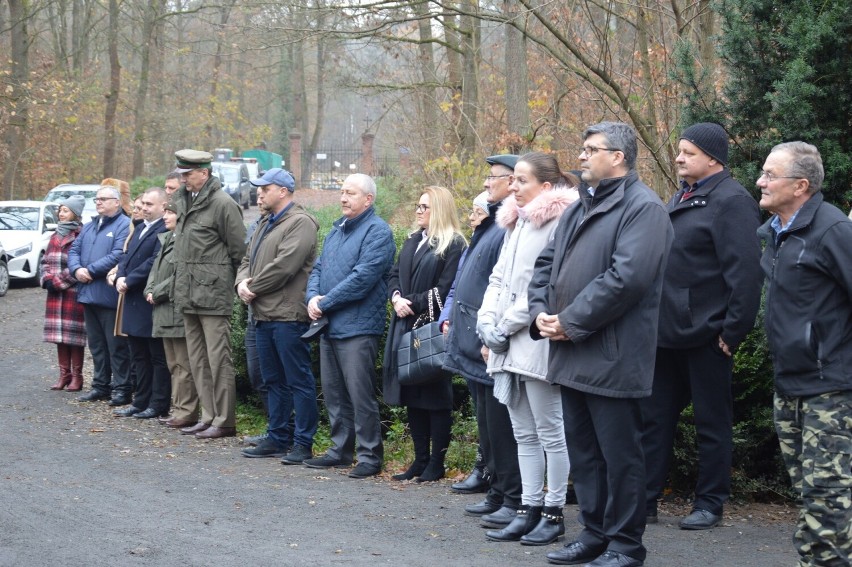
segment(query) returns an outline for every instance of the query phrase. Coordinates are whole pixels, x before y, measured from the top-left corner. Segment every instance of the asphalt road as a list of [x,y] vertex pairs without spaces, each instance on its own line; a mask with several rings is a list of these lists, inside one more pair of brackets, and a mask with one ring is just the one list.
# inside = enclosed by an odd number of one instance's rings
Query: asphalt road
[[[355,481],[336,471],[327,472],[282,465],[276,460],[242,458],[236,439],[201,441],[177,434],[150,420],[116,419],[104,402],[81,404],[72,393],[48,391],[55,378],[54,346],[40,342],[44,296],[41,289],[13,287],[0,305],[0,566],[160,566],[371,565],[446,566],[545,565],[545,554],[557,545],[538,548],[487,541],[476,519],[463,516],[461,508],[479,498],[450,493],[449,480],[425,485],[395,483],[386,477]],[[796,555],[789,540],[792,529],[789,513],[776,520],[742,510],[727,516],[722,527],[706,532],[686,532],[676,529],[677,518],[661,514],[661,523],[648,527],[645,540],[649,551],[647,566],[666,567],[743,566],[770,567],[795,565]],[[569,538],[578,532],[574,505],[565,508]],[[86,362],[87,387],[92,367]]]

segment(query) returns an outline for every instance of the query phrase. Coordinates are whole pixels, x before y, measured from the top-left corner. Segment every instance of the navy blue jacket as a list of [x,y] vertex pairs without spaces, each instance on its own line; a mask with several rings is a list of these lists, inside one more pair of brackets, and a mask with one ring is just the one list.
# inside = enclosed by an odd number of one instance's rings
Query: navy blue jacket
[[386,319],[387,279],[394,260],[396,249],[392,232],[387,223],[375,214],[374,207],[370,208],[354,219],[339,218],[325,239],[321,255],[316,261],[308,281],[306,293],[306,303],[319,294],[324,297],[319,301],[319,307],[329,320],[327,337],[331,339],[343,339],[357,336],[380,335],[384,333]]
[[111,269],[116,266],[123,252],[123,246],[129,231],[130,219],[121,212],[112,217],[105,218],[100,226],[97,217],[83,227],[80,234],[71,246],[68,259],[70,272],[74,274],[79,268],[87,268],[93,278],[92,282],[78,284],[77,302],[116,309],[118,295],[114,288],[106,282],[106,276]]
[[125,294],[121,331],[125,334],[136,337],[152,337],[152,318],[153,306],[146,301],[144,291],[153,264],[159,253],[161,245],[158,235],[167,230],[162,219],[153,222],[140,240],[140,235],[146,225],[140,223],[135,229],[126,252],[119,263],[116,278],[124,277],[128,288]]
[[767,279],[765,328],[775,371],[775,388],[780,394],[788,396],[812,396],[830,392],[852,390],[852,258],[852,222],[837,208],[823,201],[823,193],[817,192],[802,206],[789,229],[777,238],[769,220],[757,232],[764,241],[765,248],[760,262]]
[[501,203],[489,206],[489,218],[483,221],[488,223],[481,235],[473,238],[466,254],[463,266],[456,277],[451,314],[449,318],[451,324],[446,344],[447,351],[444,366],[446,370],[460,375],[469,380],[493,387],[493,379],[486,373],[486,364],[482,358],[481,349],[483,345],[476,333],[477,318],[492,270],[498,259],[505,235],[505,230],[498,226],[495,220]]

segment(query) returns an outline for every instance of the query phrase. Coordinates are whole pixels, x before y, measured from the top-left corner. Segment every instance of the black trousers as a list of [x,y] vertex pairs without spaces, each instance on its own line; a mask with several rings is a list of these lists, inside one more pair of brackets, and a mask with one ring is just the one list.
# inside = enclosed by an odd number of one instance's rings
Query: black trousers
[[733,360],[718,349],[714,343],[690,349],[657,349],[654,382],[652,396],[642,400],[641,407],[644,424],[643,445],[646,463],[646,507],[648,512],[653,511],[665,485],[671,462],[674,437],[680,414],[689,403],[693,403],[698,449],[698,476],[693,507],[719,515],[730,494],[733,413],[731,388]]
[[566,437],[575,490],[580,508],[581,522],[584,526],[577,539],[592,548],[619,552],[641,561],[645,560],[646,550],[641,541],[645,526],[644,488],[645,484],[643,455],[641,441],[641,416],[638,399],[626,398],[613,398],[584,393],[567,387],[561,387]]
[[486,497],[489,502],[511,507],[520,506],[522,490],[516,443],[507,407],[499,402],[493,395],[493,387],[471,382],[476,390],[475,397],[480,445],[485,456],[486,465],[491,474],[490,486]]
[[171,375],[168,368],[162,339],[128,336],[127,340],[130,348],[131,359],[136,378],[135,390],[133,397],[133,406],[143,410],[151,408],[163,415],[168,413],[171,403]]

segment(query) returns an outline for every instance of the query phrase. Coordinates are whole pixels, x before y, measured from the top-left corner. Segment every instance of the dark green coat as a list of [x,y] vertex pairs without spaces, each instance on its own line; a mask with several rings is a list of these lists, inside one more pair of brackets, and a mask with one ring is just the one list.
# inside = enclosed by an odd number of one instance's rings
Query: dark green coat
[[160,251],[152,266],[144,292],[145,298],[150,292],[155,303],[153,309],[153,324],[152,337],[158,337],[177,338],[185,336],[183,317],[173,300],[175,280],[175,269],[173,251],[174,245],[173,232],[168,231],[158,235],[161,245]]

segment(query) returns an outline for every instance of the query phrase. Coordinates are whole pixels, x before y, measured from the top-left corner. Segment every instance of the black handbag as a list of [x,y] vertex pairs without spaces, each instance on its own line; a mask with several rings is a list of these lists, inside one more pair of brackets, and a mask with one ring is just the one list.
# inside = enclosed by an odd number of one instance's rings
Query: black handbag
[[403,335],[397,352],[398,380],[401,385],[408,386],[424,384],[437,381],[447,376],[447,372],[443,368],[445,356],[445,340],[435,316],[433,304],[433,297],[437,305],[439,314],[443,307],[438,289],[434,288],[429,291],[428,300],[428,314],[422,314],[416,319],[413,329]]

